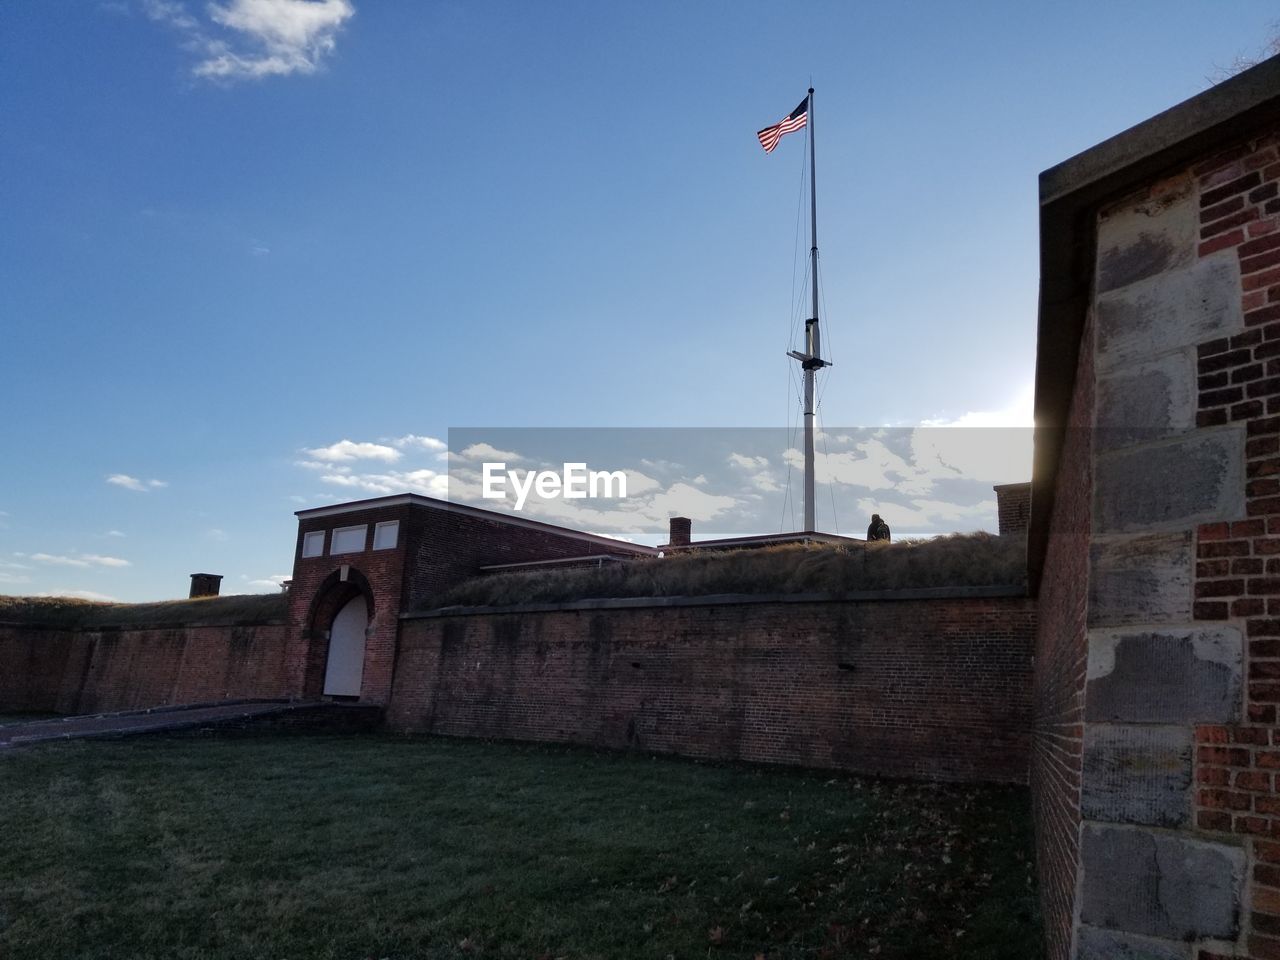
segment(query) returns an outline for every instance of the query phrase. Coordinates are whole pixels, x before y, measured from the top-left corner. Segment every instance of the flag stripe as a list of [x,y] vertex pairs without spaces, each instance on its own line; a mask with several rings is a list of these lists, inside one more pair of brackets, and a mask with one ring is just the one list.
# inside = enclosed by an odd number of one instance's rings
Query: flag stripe
[[806,98],[801,104],[779,123],[758,131],[757,137],[766,153],[772,152],[783,135],[802,129],[807,125],[807,113],[808,99]]

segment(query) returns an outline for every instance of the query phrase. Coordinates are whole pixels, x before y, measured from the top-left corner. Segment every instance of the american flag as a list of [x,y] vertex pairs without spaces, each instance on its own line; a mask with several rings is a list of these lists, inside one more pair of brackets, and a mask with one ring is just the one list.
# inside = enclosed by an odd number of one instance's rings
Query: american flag
[[808,98],[806,97],[792,112],[779,123],[761,130],[756,134],[766,153],[771,152],[783,135],[802,129],[807,125]]

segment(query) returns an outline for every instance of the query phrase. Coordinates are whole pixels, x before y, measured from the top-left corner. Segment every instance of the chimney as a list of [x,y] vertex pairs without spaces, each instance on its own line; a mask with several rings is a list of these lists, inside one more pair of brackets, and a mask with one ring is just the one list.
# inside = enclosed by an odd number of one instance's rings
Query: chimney
[[1026,534],[1029,526],[1031,486],[1030,482],[997,485],[993,488],[997,497],[999,534],[1003,536],[1020,535]]
[[220,582],[224,576],[206,573],[195,573],[190,575],[191,579],[189,598],[211,597],[220,595]]
[[691,544],[691,519],[684,517],[671,517],[669,523],[669,546],[684,546]]

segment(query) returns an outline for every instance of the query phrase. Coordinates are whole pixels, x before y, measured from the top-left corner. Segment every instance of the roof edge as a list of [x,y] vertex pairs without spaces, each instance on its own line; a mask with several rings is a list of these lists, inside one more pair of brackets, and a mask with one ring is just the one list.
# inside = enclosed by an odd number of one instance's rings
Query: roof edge
[[508,525],[541,530],[575,538],[591,543],[646,556],[656,556],[658,552],[656,548],[598,534],[591,533],[553,524],[412,493],[405,493],[343,503],[297,511],[295,515],[301,520],[335,516],[367,510],[406,505],[457,513]]

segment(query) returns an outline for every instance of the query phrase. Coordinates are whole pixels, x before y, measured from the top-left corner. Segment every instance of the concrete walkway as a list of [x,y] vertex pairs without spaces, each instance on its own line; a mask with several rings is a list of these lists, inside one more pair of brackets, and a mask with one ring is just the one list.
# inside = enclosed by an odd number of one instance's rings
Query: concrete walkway
[[[0,726],[0,749],[62,739],[117,737],[200,728],[226,726],[239,730],[259,722],[264,726],[304,726],[315,730],[329,725],[345,729],[374,725],[381,711],[364,705],[309,701],[259,700],[163,707],[145,710],[93,715],[72,716]],[[325,720],[338,721],[328,725]]]

